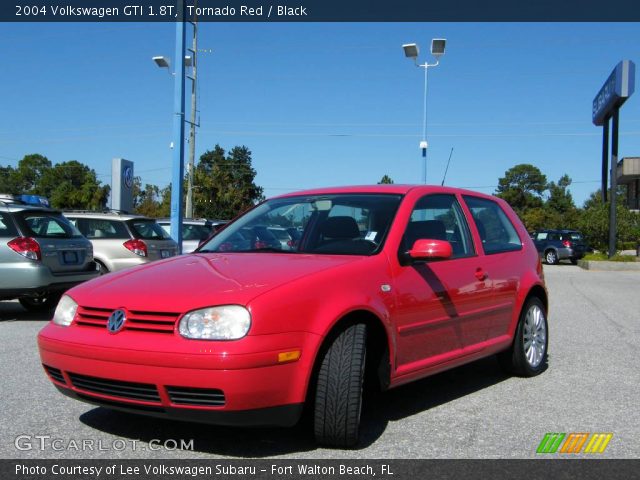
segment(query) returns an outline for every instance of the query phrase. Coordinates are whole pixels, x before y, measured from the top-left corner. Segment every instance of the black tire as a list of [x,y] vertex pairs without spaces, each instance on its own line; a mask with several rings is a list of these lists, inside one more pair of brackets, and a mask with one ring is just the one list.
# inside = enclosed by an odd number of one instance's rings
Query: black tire
[[[520,315],[512,346],[507,350],[498,354],[498,359],[500,364],[505,371],[519,376],[528,377],[536,376],[541,373],[547,368],[548,354],[548,332],[547,313],[543,302],[537,297],[530,297],[525,304]],[[528,359],[525,349],[525,325],[528,313],[533,311],[538,308],[542,315],[541,320],[544,324],[544,352],[540,359],[533,363]]]
[[19,298],[19,302],[23,308],[31,312],[45,312],[53,310],[57,305],[61,297],[61,294],[50,294],[48,295],[42,295],[30,297],[23,297]]
[[570,260],[573,265],[577,265],[578,263],[578,259],[576,258],[571,258]]
[[331,342],[321,358],[316,383],[314,414],[314,431],[317,442],[326,446],[339,447],[351,447],[357,443],[362,405],[363,383],[366,359],[366,328],[364,324],[358,323],[350,326],[341,331]]
[[551,265],[555,265],[559,263],[559,259],[556,251],[551,249],[545,252],[544,257],[547,264]]
[[100,275],[104,275],[108,273],[109,273],[109,269],[101,262],[99,261],[95,261],[95,262],[98,266],[98,270]]

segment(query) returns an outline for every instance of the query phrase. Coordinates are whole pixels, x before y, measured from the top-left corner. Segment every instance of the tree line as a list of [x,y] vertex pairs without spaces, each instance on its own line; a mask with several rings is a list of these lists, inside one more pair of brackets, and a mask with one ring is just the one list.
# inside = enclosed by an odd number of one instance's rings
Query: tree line
[[[569,190],[572,180],[566,173],[557,182],[549,181],[538,167],[528,164],[519,164],[511,168],[499,179],[495,195],[504,199],[512,206],[530,232],[543,228],[569,228],[582,231],[594,248],[605,249],[608,243],[609,203],[602,203],[600,190],[593,192],[581,207],[577,207]],[[99,210],[106,208],[111,187],[99,181],[94,170],[75,160],[54,164],[46,157],[40,154],[25,155],[16,167],[0,166],[0,193],[29,194],[47,196],[53,208]],[[264,199],[263,188],[255,183],[256,171],[252,165],[252,152],[245,146],[236,146],[227,152],[217,143],[214,148],[203,153],[195,166],[193,198],[194,217],[230,219]],[[161,188],[156,185],[147,183],[143,185],[140,177],[135,177],[133,188],[134,212],[152,217],[166,217],[170,215],[171,185]],[[633,248],[640,239],[640,214],[627,209],[625,205],[625,185],[617,190],[618,248]],[[377,183],[394,183],[387,174]]]
[[[106,208],[111,187],[99,181],[95,171],[82,163],[74,160],[53,165],[48,158],[40,154],[29,154],[19,161],[16,167],[0,166],[0,193],[41,195],[48,198],[53,208],[64,209],[102,210]],[[245,146],[236,146],[227,153],[219,144],[202,154],[194,169],[194,217],[230,219],[264,199],[263,188],[255,184],[256,171],[252,165],[252,152]],[[171,185],[162,188],[150,183],[142,184],[142,179],[136,175],[133,184],[133,198],[134,212],[156,218],[170,216]],[[184,191],[186,195],[186,177]]]
[[[580,208],[576,206],[569,189],[572,182],[571,178],[565,174],[557,182],[549,181],[539,168],[529,164],[519,164],[509,169],[499,180],[495,195],[507,201],[520,217],[530,233],[541,228],[565,228],[579,230],[586,236],[591,246],[600,250],[606,250],[608,243],[609,221],[609,202],[603,203],[601,197],[601,190],[594,191]],[[618,249],[635,249],[640,237],[640,214],[626,208],[626,186],[621,185],[616,193],[617,197],[617,231]]]

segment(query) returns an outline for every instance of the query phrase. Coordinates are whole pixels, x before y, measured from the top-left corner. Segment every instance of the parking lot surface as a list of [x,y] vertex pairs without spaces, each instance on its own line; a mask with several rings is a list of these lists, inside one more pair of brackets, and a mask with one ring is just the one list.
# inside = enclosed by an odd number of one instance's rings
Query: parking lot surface
[[[290,429],[241,429],[182,423],[124,414],[74,401],[58,393],[46,377],[39,362],[35,336],[49,318],[30,315],[16,302],[0,302],[0,364],[4,365],[0,419],[0,458],[8,458],[314,458],[532,458],[546,432],[605,432],[614,434],[602,458],[637,458],[640,447],[640,378],[637,350],[640,337],[640,273],[585,271],[575,266],[544,266],[550,300],[549,369],[537,378],[525,379],[504,375],[493,357],[369,398],[363,414],[362,441],[354,451],[317,448],[306,424]],[[181,441],[192,449],[179,449]]]

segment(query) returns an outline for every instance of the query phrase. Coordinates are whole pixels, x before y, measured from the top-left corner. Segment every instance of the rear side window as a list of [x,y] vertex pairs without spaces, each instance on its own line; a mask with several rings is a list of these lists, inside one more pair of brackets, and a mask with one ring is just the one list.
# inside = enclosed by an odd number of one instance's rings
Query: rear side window
[[135,237],[138,238],[148,240],[162,240],[171,238],[168,233],[158,224],[152,220],[130,220],[128,223]]
[[465,195],[464,199],[472,214],[473,219],[476,225],[482,242],[483,248],[486,254],[492,254],[518,250],[522,249],[522,244],[513,225],[498,203],[491,200]]
[[115,221],[103,219],[95,219],[88,218],[84,219],[78,219],[77,225],[85,236],[90,239],[129,239],[130,235],[124,223],[119,221]]
[[0,237],[14,237],[18,235],[17,230],[9,214],[5,213],[0,213]]
[[83,236],[79,230],[64,217],[58,214],[38,211],[23,211],[20,215],[26,233],[30,236],[41,238],[74,238]]

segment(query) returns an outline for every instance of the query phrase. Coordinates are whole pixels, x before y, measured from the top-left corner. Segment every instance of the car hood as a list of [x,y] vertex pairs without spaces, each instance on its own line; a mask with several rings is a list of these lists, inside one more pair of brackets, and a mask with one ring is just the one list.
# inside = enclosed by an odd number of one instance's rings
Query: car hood
[[192,254],[175,257],[103,276],[74,288],[68,293],[82,306],[117,309],[123,307],[133,311],[182,312],[213,305],[234,304],[245,305],[260,294],[284,284],[315,273],[366,258],[351,256],[264,253],[227,253],[223,254]]

